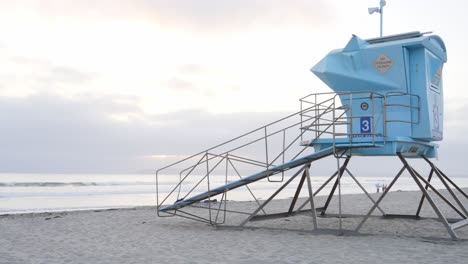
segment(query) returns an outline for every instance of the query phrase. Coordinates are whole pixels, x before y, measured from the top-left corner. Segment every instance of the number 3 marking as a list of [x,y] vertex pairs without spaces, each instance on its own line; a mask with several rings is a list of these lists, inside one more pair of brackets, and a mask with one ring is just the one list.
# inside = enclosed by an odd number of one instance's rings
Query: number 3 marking
[[368,132],[370,128],[369,124],[369,121],[367,120],[363,120],[362,125],[362,130],[367,132],[367,130]]
[[371,133],[371,128],[370,117],[361,117],[360,121],[361,125],[360,130],[361,128],[361,133]]

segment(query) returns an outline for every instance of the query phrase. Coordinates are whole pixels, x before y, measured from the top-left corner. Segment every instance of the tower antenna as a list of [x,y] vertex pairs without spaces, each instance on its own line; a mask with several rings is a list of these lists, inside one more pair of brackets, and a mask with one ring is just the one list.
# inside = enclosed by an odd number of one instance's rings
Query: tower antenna
[[380,13],[380,37],[384,36],[383,35],[383,8],[386,4],[386,2],[385,0],[381,0],[380,3],[380,7],[372,7],[368,8],[369,15],[370,14],[376,13]]

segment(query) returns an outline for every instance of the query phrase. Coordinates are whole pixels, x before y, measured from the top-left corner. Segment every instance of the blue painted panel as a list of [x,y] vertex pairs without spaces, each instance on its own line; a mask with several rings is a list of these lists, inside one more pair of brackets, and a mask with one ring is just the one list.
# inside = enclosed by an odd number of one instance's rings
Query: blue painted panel
[[[383,103],[374,103],[371,115],[368,110],[359,108],[363,101],[371,101],[364,98],[351,98],[347,95],[339,95],[343,105],[349,105],[348,119],[349,123],[348,132],[353,135],[352,142],[362,142],[374,140],[376,138],[359,135],[357,139],[355,134],[365,134],[361,123],[368,121],[360,116],[371,116],[372,134],[377,135],[386,133],[387,138],[405,137],[428,141],[437,141],[443,139],[443,88],[442,73],[443,65],[447,60],[445,45],[440,37],[433,35],[426,36],[422,34],[417,37],[401,38],[395,40],[380,42],[368,42],[353,36],[344,49],[333,50],[310,70],[323,81],[335,92],[353,92],[366,90],[386,95],[385,108]],[[412,93],[416,96],[389,96],[388,93]],[[384,111],[387,122],[383,123],[382,119],[375,117]]]

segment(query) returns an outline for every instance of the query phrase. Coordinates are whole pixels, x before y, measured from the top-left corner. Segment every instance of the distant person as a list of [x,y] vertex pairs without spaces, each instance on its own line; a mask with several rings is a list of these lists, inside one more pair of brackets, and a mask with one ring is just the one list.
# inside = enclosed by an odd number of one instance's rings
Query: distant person
[[381,185],[378,183],[375,184],[376,188],[376,192],[379,193]]

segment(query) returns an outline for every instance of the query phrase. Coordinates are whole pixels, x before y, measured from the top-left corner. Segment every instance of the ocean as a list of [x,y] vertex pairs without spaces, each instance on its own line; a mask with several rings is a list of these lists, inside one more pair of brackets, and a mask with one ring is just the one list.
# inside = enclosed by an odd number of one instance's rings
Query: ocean
[[[36,213],[41,212],[88,210],[119,208],[127,208],[139,206],[156,206],[156,198],[155,175],[131,174],[20,174],[2,173],[0,177],[0,214]],[[376,193],[376,184],[389,184],[392,179],[391,177],[358,177],[360,182],[369,193]],[[258,199],[267,199],[282,183],[270,183],[263,181],[257,184],[254,193]],[[391,191],[397,191],[418,190],[412,178],[403,174]],[[363,193],[350,176],[345,175],[342,179],[342,194]],[[174,188],[179,176],[164,177],[159,187],[160,198]],[[238,189],[229,194],[229,200],[245,201],[253,199],[247,189]],[[311,176],[313,189],[317,189],[330,176]],[[293,197],[296,186],[292,184],[280,193],[277,198]],[[468,187],[468,177],[454,177],[450,178],[461,187]],[[443,189],[443,185],[437,180],[433,180],[435,188]],[[330,191],[331,183],[328,187],[323,189],[320,195],[325,195]],[[303,191],[302,195],[306,195],[307,191]]]

